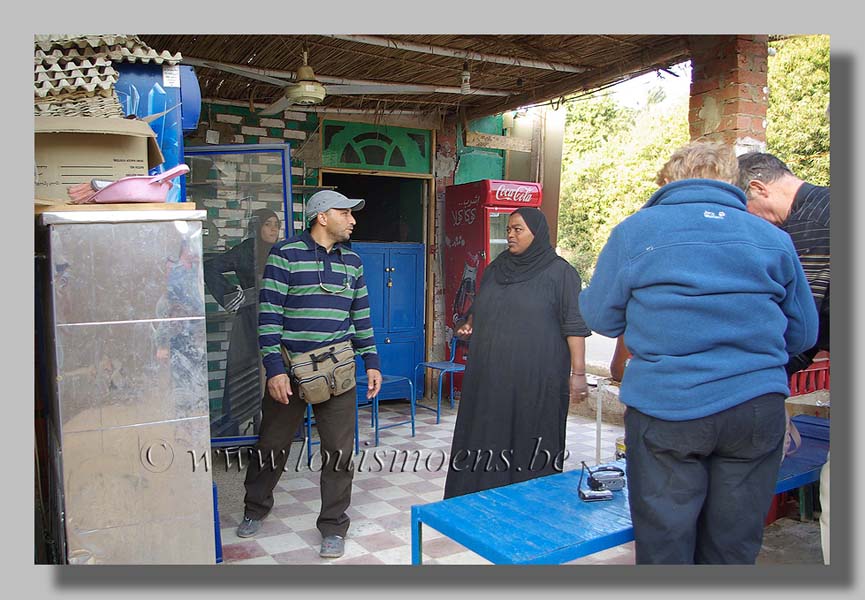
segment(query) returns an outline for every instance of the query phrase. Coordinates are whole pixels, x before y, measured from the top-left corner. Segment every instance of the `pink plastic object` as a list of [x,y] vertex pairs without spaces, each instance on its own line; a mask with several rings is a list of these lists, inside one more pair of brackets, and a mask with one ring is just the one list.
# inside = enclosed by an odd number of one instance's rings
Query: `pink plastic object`
[[117,180],[96,192],[91,201],[97,203],[126,203],[130,202],[153,203],[164,203],[168,193],[172,186],[170,180],[190,172],[187,164],[180,164],[162,173],[152,176],[130,176]]

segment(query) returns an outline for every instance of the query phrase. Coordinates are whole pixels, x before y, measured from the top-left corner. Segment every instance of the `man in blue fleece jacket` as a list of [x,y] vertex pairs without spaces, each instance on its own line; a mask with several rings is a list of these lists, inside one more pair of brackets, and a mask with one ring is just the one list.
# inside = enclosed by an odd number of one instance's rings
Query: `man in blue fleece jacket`
[[625,422],[629,495],[638,564],[753,564],[761,547],[764,521],[769,508],[780,463],[785,426],[785,399],[789,392],[785,366],[789,357],[810,348],[816,342],[818,317],[808,284],[789,235],[747,211],[745,194],[735,186],[739,167],[732,149],[720,143],[694,142],[674,153],[657,176],[661,187],[639,211],[615,227],[600,255],[589,287],[578,296],[581,313],[591,329],[612,338],[624,334],[624,342],[633,355],[621,383],[620,398],[627,407]]

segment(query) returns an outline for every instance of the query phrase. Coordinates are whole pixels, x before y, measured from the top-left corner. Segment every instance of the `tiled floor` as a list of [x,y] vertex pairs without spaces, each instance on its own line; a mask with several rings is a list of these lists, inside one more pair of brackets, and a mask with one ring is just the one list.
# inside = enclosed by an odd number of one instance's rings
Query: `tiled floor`
[[[299,442],[293,446],[288,463],[291,467],[282,477],[275,491],[276,504],[254,539],[240,539],[235,534],[235,528],[243,516],[242,495],[243,472],[235,467],[227,470],[217,459],[214,465],[214,480],[220,488],[220,519],[224,564],[411,564],[410,506],[441,500],[446,476],[445,467],[439,468],[449,454],[456,411],[443,405],[441,423],[436,424],[434,412],[417,409],[416,436],[412,439],[409,424],[381,431],[379,448],[375,448],[367,410],[361,412],[360,433],[362,456],[358,455],[351,506],[347,511],[352,520],[343,555],[340,559],[322,559],[317,555],[321,537],[314,525],[320,505],[317,467],[321,464],[314,458],[311,471],[304,462],[305,450]],[[490,564],[486,560],[424,525],[423,564]],[[569,454],[564,470],[579,468],[580,460],[595,464],[596,422],[573,414],[568,420],[566,444]],[[579,560],[573,564],[634,564],[633,547],[632,542]],[[622,427],[603,423],[601,433],[601,461],[613,460],[616,438],[623,435]],[[381,425],[404,420],[408,412],[408,403],[393,401],[381,403]],[[403,459],[394,457],[399,450],[420,451],[421,460],[415,472],[413,457],[403,469]],[[377,449],[383,469],[372,454]]]

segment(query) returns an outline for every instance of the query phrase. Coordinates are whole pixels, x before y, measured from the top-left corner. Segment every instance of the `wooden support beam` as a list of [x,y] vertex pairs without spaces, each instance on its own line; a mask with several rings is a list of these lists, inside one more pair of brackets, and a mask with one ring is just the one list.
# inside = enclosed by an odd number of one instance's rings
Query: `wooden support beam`
[[465,145],[471,147],[496,149],[523,152],[532,152],[532,140],[515,137],[488,134],[471,131],[466,131]]
[[677,39],[665,47],[655,48],[655,55],[647,55],[617,64],[613,67],[598,67],[592,72],[580,75],[575,75],[526,93],[515,95],[505,99],[492,99],[479,102],[467,109],[466,117],[470,120],[481,118],[525,106],[542,102],[575,92],[596,88],[617,79],[619,73],[625,73],[640,68],[657,68],[664,67],[689,58],[689,49],[685,43]]
[[[315,78],[320,84],[333,86],[327,93],[338,96],[341,91],[339,86],[372,86],[377,89],[370,89],[365,93],[374,94],[442,94],[465,95],[459,86],[415,84],[407,84],[391,81],[356,79],[330,76],[315,72]],[[185,64],[219,70],[267,83],[277,87],[284,88],[296,81],[296,72],[283,70],[265,69],[230,63],[202,59],[186,55],[181,62]],[[477,96],[507,97],[511,95],[511,91],[477,88],[472,88],[470,94]],[[364,90],[354,89],[362,93],[348,93],[344,95],[364,95]]]

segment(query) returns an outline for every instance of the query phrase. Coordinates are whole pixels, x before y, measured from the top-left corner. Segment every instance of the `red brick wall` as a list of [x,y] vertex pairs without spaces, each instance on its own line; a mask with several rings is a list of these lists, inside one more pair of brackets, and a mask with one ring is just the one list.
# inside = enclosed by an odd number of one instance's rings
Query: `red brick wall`
[[719,140],[732,144],[739,150],[765,149],[765,132],[767,101],[767,65],[768,37],[764,35],[709,35],[705,36],[691,36],[690,41],[692,52],[692,77],[689,118],[691,139]]

